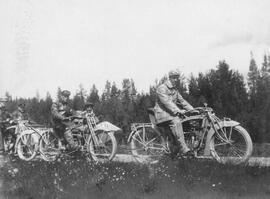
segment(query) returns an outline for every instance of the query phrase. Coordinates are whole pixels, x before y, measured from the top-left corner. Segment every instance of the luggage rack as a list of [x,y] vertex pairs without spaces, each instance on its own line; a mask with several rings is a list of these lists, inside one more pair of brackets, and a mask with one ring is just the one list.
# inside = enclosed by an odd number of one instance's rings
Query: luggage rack
[[131,130],[134,131],[138,130],[140,128],[150,127],[154,128],[154,125],[151,123],[131,123]]

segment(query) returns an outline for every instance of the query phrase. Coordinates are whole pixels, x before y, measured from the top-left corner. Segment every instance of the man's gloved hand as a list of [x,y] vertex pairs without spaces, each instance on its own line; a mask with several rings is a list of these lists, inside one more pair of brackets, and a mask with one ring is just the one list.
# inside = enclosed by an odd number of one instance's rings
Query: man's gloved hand
[[199,111],[195,109],[191,110],[190,112],[195,114],[199,114]]
[[183,110],[181,110],[177,112],[176,115],[177,116],[181,118],[186,117],[184,115],[185,111]]
[[70,122],[71,120],[71,118],[67,117],[65,117],[61,120],[64,122]]

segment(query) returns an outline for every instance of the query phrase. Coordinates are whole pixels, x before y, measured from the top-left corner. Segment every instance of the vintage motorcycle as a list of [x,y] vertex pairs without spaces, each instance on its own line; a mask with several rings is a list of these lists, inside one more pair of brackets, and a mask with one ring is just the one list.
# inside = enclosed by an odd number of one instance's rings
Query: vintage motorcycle
[[52,130],[41,125],[36,124],[28,120],[9,120],[11,119],[4,121],[6,127],[4,133],[3,131],[4,145],[4,149],[6,153],[18,155],[19,158],[26,161],[29,161],[36,157],[39,151],[38,150],[38,146],[39,140],[44,132],[46,132]]
[[[66,123],[71,129],[73,138],[76,143],[80,148],[80,150],[89,160],[93,160],[96,162],[102,162],[109,161],[113,159],[116,153],[117,149],[117,142],[114,135],[114,132],[121,130],[121,129],[110,123],[105,121],[103,122],[97,123],[96,117],[93,112],[83,111],[77,111],[76,115],[69,117]],[[65,151],[65,146],[62,139],[53,131],[51,132],[47,132],[43,134],[40,140],[39,149],[42,156],[44,160],[51,161],[55,160],[58,157]]]
[[[212,108],[206,106],[195,108],[199,113],[195,114],[190,111],[185,112],[182,122],[185,140],[189,148],[194,151],[196,158],[213,158],[222,163],[241,164],[246,163],[252,153],[253,147],[252,141],[248,133],[239,123],[228,118],[220,119],[215,115]],[[148,111],[151,123],[135,123],[131,125],[132,130],[129,136],[128,141],[130,145],[132,153],[135,159],[140,162],[144,162],[146,161],[152,163],[157,162],[163,154],[171,154],[169,144],[170,134],[164,134],[164,127],[156,125],[153,109],[149,109]]]

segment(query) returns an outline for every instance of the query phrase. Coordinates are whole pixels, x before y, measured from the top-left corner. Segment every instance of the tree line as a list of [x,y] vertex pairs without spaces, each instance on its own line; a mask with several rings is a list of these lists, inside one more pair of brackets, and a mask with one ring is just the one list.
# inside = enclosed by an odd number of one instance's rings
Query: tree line
[[[183,75],[180,78],[181,80],[178,88],[183,97],[195,107],[200,106],[206,103],[213,108],[216,114],[220,117],[228,117],[241,123],[241,125],[247,129],[251,136],[254,142],[270,142],[270,55],[264,55],[264,59],[262,65],[258,66],[254,58],[251,56],[248,75],[246,79],[237,71],[230,68],[226,61],[220,61],[216,67],[204,73],[199,73],[196,77],[192,74],[188,78]],[[135,83],[132,79],[123,79],[121,88],[118,88],[114,82],[106,81],[104,90],[100,93],[94,84],[88,92],[81,84],[70,102],[71,107],[75,110],[82,110],[86,102],[90,102],[94,103],[94,109],[97,115],[103,116],[103,119],[109,121],[123,129],[123,141],[130,132],[130,124],[138,122],[149,122],[147,109],[154,106],[156,98],[156,87],[161,83],[165,81],[167,77],[165,76],[159,80],[156,80],[154,84],[149,87],[149,92],[144,93],[140,93],[136,90]],[[51,95],[48,92],[46,97],[41,99],[38,95],[33,98],[19,98],[13,99],[9,93],[6,93],[6,109],[11,112],[14,111],[19,103],[25,103],[25,109],[30,119],[40,124],[51,125],[50,119],[51,115],[50,110],[52,103]],[[62,88],[58,88],[57,97],[59,96]]]

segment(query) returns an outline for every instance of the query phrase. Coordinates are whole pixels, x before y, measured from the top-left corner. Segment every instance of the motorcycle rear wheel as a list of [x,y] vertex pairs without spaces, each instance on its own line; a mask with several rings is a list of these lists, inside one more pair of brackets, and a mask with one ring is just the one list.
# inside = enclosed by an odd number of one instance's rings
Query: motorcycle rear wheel
[[151,163],[149,164],[157,163],[162,156],[166,153],[166,144],[165,140],[161,135],[161,134],[154,129],[150,127],[143,127],[134,132],[131,138],[130,145],[131,151],[134,158],[140,163]]
[[252,141],[249,134],[248,133],[243,127],[239,126],[233,126],[231,127],[224,127],[222,128],[224,133],[221,133],[221,132],[220,128],[218,131],[221,136],[221,137],[217,135],[217,133],[214,134],[211,139],[210,144],[210,148],[211,154],[218,162],[223,163],[227,163],[236,165],[243,164],[247,162],[252,153],[253,147]]

